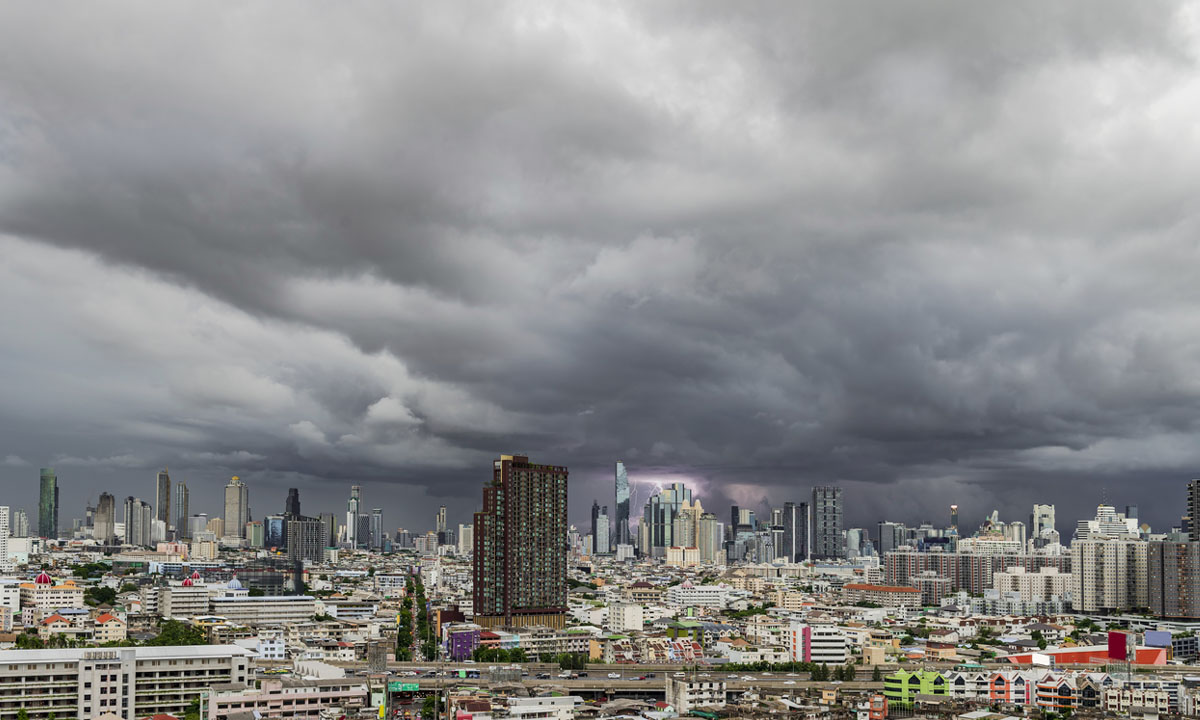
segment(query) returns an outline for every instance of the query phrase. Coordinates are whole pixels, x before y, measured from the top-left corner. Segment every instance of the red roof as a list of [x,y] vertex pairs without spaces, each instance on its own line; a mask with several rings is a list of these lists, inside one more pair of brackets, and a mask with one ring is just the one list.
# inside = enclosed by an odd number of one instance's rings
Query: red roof
[[71,623],[64,617],[56,613],[49,617],[48,617],[42,621],[42,625],[47,625],[52,623],[56,621],[60,621],[69,624]]
[[180,720],[177,717],[169,714],[155,714],[142,719],[145,720]]
[[96,622],[102,624],[107,623],[113,621],[121,622],[120,619],[114,616],[110,613],[104,613],[96,618]]
[[501,637],[497,633],[487,630],[482,630],[479,634],[480,639],[498,639]]
[[35,577],[34,583],[38,585],[51,585],[53,581],[47,573],[43,572]]

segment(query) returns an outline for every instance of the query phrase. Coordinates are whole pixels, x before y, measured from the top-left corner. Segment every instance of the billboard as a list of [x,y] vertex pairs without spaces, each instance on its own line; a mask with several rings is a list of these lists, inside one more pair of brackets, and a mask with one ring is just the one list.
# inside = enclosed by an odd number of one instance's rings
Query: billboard
[[1145,645],[1152,647],[1163,647],[1167,648],[1171,647],[1171,642],[1172,634],[1167,631],[1145,631]]
[[1116,631],[1110,631],[1108,634],[1108,658],[1114,660],[1119,660],[1123,661],[1127,659],[1127,633]]

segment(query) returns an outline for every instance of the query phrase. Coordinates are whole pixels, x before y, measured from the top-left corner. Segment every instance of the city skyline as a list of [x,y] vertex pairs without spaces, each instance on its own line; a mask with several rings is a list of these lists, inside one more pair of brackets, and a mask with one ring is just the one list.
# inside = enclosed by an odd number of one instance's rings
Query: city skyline
[[[164,467],[198,487],[237,474],[271,499],[293,486],[324,508],[356,483],[400,525],[474,493],[481,467],[501,451],[562,459],[582,482],[608,480],[617,459],[666,483],[685,479],[715,507],[796,496],[816,485],[842,486],[851,525],[892,513],[912,521],[950,497],[967,518],[1051,501],[1073,518],[1105,499],[1136,501],[1156,526],[1168,522],[1171,486],[1200,472],[1200,353],[1194,229],[1196,34],[1187,9],[1170,4],[1070,8],[1036,22],[1014,5],[883,7],[877,13],[785,3],[761,8],[631,6],[610,15],[571,5],[552,7],[534,24],[514,6],[480,14],[456,6],[380,6],[349,17],[330,7],[278,18],[267,9],[110,6],[87,14],[96,37],[123,38],[130,27],[162,27],[143,43],[81,41],[25,31],[58,19],[37,3],[0,7],[0,39],[13,60],[0,68],[0,146],[0,484],[35,518],[29,473],[53,466],[72,487],[155,500],[143,478]],[[591,498],[575,492],[571,519],[586,518]],[[191,500],[213,513],[207,490]]]

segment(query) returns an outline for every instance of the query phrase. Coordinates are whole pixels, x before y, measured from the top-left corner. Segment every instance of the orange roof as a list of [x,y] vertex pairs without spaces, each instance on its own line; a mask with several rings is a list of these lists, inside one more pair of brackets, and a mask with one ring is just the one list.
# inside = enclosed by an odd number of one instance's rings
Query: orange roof
[[855,583],[843,585],[843,589],[861,590],[869,591],[890,592],[917,593],[921,592],[917,588],[901,586],[888,586],[882,585],[860,584]]
[[55,613],[55,614],[43,620],[42,623],[43,625],[47,625],[52,623],[58,621],[69,624],[71,623],[64,617],[59,614]]
[[114,616],[110,613],[104,613],[96,618],[96,622],[102,624],[114,621],[118,622],[122,622],[120,619]]

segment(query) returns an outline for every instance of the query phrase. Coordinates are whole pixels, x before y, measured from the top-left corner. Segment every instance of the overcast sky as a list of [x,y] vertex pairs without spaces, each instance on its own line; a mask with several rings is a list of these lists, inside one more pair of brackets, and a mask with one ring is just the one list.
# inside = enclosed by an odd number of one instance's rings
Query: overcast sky
[[593,497],[612,505],[612,462],[623,458],[635,483],[687,480],[722,518],[731,500],[754,506],[803,499],[815,483],[844,486],[849,524],[929,519],[945,525],[951,501],[971,524],[996,507],[1004,518],[1026,520],[1034,500],[1059,504],[1060,530],[1100,502],[1137,505],[1157,530],[1179,520],[1188,479],[1200,475],[1200,11],[1195,4],[1140,2],[534,3],[77,3],[7,2],[0,12],[0,502],[35,511],[38,466],[59,470],[65,524],[102,490],[153,499],[153,473],[163,465],[191,484],[193,509],[213,513],[228,475],[247,479],[255,516],[281,510],[288,486],[300,487],[305,511],[343,510],[350,483],[362,483],[366,507],[383,506],[388,526],[428,530],[438,503],[467,523],[497,453],[526,452],[536,461],[570,465],[572,520],[582,525]]

